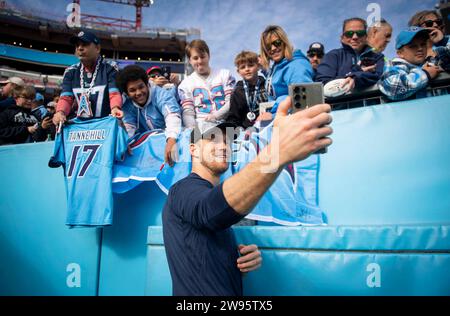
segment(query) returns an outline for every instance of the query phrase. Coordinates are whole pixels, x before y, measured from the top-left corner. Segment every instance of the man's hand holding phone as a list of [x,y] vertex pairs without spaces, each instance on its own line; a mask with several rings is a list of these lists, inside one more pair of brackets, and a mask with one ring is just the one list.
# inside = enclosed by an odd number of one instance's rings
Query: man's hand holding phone
[[[289,85],[289,96],[291,97],[293,106],[292,107],[292,112],[294,113],[299,111],[304,110],[315,105],[324,103],[324,92],[322,83],[304,83],[302,84],[295,84]],[[324,148],[314,153],[318,154],[322,154],[327,152],[327,148]]]

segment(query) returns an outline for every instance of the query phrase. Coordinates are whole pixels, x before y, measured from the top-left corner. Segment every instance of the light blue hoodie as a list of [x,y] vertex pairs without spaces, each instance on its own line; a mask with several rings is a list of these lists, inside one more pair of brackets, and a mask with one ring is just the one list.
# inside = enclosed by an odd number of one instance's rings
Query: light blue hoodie
[[313,82],[313,77],[314,75],[312,67],[307,57],[299,50],[295,50],[293,53],[293,57],[291,60],[283,59],[278,63],[273,64],[270,72],[269,73],[269,79],[272,73],[272,79],[271,81],[272,87],[267,87],[266,90],[269,94],[269,101],[276,101],[272,109],[272,113],[276,113],[279,103],[287,97],[288,93],[288,85],[296,83],[302,83]]
[[123,121],[130,138],[136,134],[151,130],[160,129],[165,129],[165,133],[167,138],[171,137],[177,139],[181,131],[181,109],[174,96],[171,90],[168,90],[160,87],[149,82],[149,95],[146,103],[143,107],[137,104],[130,98],[124,95],[124,100],[122,108],[124,114]]

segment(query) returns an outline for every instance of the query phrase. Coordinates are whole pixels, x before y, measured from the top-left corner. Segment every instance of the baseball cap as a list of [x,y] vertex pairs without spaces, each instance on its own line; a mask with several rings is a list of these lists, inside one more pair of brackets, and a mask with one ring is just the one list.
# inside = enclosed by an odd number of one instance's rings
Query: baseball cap
[[44,101],[44,97],[41,93],[37,92],[35,98],[36,101]]
[[21,78],[17,77],[11,77],[6,80],[0,82],[0,84],[14,83],[15,84],[19,86],[25,86],[25,82]]
[[70,43],[74,45],[75,45],[80,41],[84,42],[85,43],[93,43],[97,45],[100,44],[100,41],[96,35],[90,32],[80,31],[76,36],[72,36],[70,39]]
[[230,131],[226,128],[232,128],[233,136],[232,134],[234,140],[239,134],[237,127],[239,126],[231,122],[221,120],[219,121],[215,121],[211,122],[207,121],[197,121],[195,126],[191,133],[190,138],[190,142],[194,144],[201,139],[206,139],[210,135],[212,135],[219,130],[226,131],[228,136]]
[[429,35],[430,30],[423,28],[415,26],[413,26],[401,31],[398,35],[396,39],[396,48],[397,50],[406,45],[410,43],[417,35],[422,33],[425,34]]
[[323,55],[325,52],[324,45],[319,42],[313,42],[309,47],[307,54],[309,54],[313,52],[315,52],[319,53]]
[[151,72],[152,72],[156,70],[160,72],[161,73],[162,73],[162,69],[158,66],[153,66],[149,68],[146,73],[147,73],[148,76]]

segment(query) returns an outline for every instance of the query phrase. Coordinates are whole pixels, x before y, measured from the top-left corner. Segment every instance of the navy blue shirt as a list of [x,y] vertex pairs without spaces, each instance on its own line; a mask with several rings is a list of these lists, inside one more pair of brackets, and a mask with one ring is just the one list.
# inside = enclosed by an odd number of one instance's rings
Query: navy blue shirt
[[223,184],[214,187],[210,182],[191,172],[190,175],[179,181],[171,187],[163,212],[163,232],[165,248],[172,280],[173,295],[182,296],[242,296],[242,284],[241,273],[237,267],[237,260],[239,256],[237,245],[231,226],[239,221],[244,217],[231,208],[225,199],[222,188]]

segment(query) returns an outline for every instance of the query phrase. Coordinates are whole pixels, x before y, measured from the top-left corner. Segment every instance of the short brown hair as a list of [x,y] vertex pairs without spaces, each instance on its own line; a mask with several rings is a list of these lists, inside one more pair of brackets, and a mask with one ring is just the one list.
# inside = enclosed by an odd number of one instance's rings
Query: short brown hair
[[424,10],[416,13],[414,15],[410,20],[408,23],[408,26],[419,26],[425,21],[425,17],[428,15],[432,14],[436,16],[437,18],[442,19],[442,17],[439,13],[438,11],[432,10]]
[[186,46],[185,50],[187,57],[190,58],[191,56],[191,51],[195,48],[198,52],[206,54],[210,57],[210,53],[209,48],[205,41],[200,39],[197,39],[192,41]]
[[269,53],[267,47],[267,42],[272,35],[276,35],[284,44],[284,51],[283,49],[284,56],[287,60],[291,60],[293,57],[293,47],[288,38],[286,33],[280,26],[274,25],[268,25],[261,35],[260,42],[260,52],[262,65],[265,69],[269,69],[270,60]]
[[34,99],[36,94],[36,91],[34,87],[32,86],[27,85],[25,86],[18,86],[13,89],[13,97],[16,98],[21,97],[25,97],[30,99]]
[[239,65],[246,63],[253,64],[258,64],[258,56],[255,52],[247,51],[241,51],[235,58],[234,63],[237,68],[239,68]]

